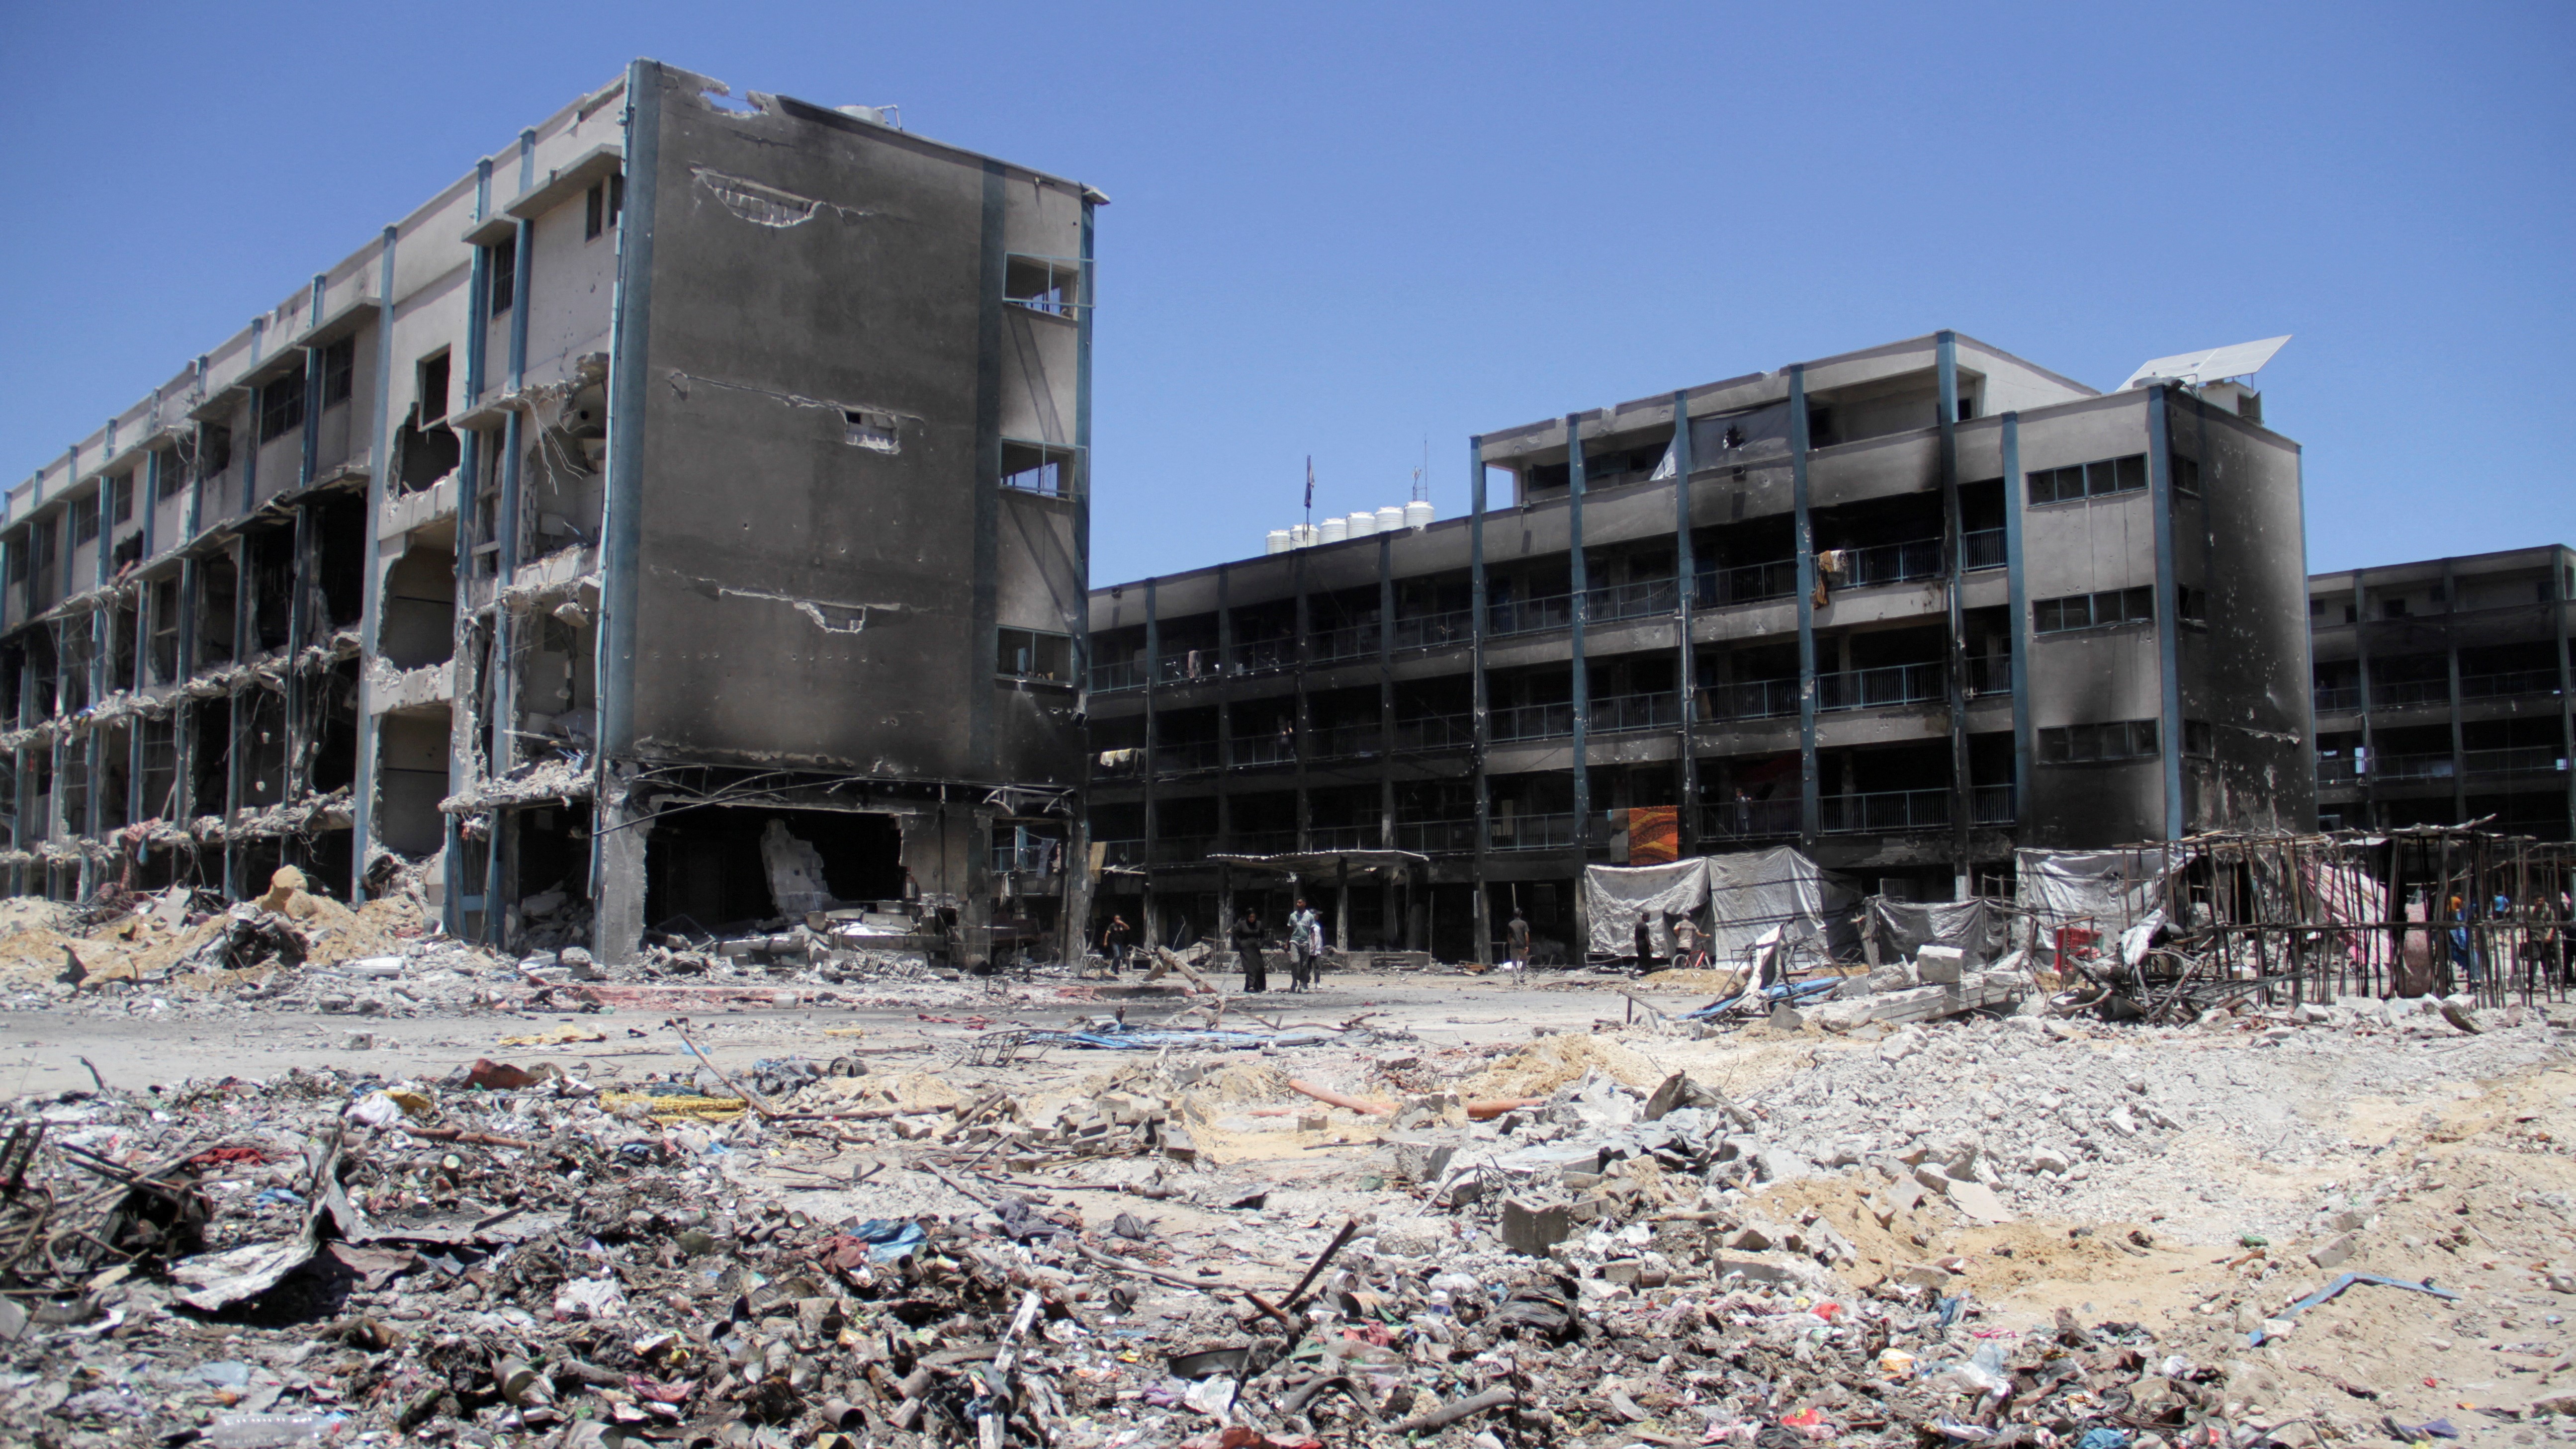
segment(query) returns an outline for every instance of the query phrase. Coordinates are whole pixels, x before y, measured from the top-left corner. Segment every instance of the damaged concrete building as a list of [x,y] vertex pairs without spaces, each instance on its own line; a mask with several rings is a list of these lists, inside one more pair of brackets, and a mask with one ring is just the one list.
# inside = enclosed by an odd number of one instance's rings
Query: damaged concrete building
[[1091,608],[1092,815],[1104,900],[1159,937],[1209,928],[1252,897],[1274,923],[1292,887],[1325,906],[1343,944],[1491,961],[1515,906],[1542,939],[1578,940],[1581,867],[1788,844],[1890,896],[1937,900],[2002,886],[2017,846],[2088,848],[2214,829],[2307,829],[2314,817],[2299,448],[2262,425],[2259,396],[2237,380],[2148,373],[2107,395],[1958,334],[1945,332],[1488,434],[1470,441],[1471,513],[1419,527],[1383,513],[1374,532],[1093,591]]
[[2576,654],[2571,648],[2576,606],[2576,549],[2553,545],[2315,575],[2309,580],[2320,827],[2383,830],[2485,819],[2499,832],[2548,840],[2576,840]]
[[1081,822],[1082,736],[1076,681],[1084,611],[1093,209],[1089,188],[904,132],[889,109],[813,106],[639,60],[624,78],[550,116],[38,471],[8,494],[0,665],[10,704],[9,883],[60,898],[190,879],[241,897],[284,863],[354,896],[410,861],[455,932],[513,946],[590,941],[613,957],[647,936],[885,903],[971,957],[1049,936]]

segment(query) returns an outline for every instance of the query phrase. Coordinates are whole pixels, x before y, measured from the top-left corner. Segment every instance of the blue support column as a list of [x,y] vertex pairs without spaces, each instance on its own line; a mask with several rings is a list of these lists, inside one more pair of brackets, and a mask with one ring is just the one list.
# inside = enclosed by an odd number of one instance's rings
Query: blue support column
[[1697,589],[1691,494],[1693,463],[1686,393],[1677,391],[1671,397],[1675,430],[1671,450],[1675,473],[1675,540],[1677,743],[1677,836],[1680,853],[1695,853],[1698,840],[1698,793],[1694,725],[1696,685],[1694,622]]
[[1570,588],[1569,656],[1571,669],[1571,789],[1574,819],[1572,869],[1576,882],[1577,935],[1588,942],[1581,903],[1580,878],[1589,858],[1591,796],[1588,767],[1589,695],[1585,639],[1588,610],[1588,572],[1583,535],[1583,511],[1586,488],[1580,415],[1568,414],[1564,422],[1568,460],[1568,524]]
[[1974,884],[1970,844],[1975,806],[1965,716],[1968,657],[1964,632],[1964,539],[1959,492],[1956,429],[1959,397],[1956,360],[1956,333],[1945,329],[1936,335],[1936,371],[1938,394],[1938,468],[1943,507],[1946,615],[1948,643],[1945,662],[1945,691],[1951,747],[1954,899],[1967,900]]
[[1490,955],[1493,936],[1487,885],[1488,860],[1491,849],[1491,804],[1487,764],[1490,746],[1489,689],[1486,674],[1486,642],[1488,630],[1488,587],[1484,549],[1484,523],[1487,506],[1487,486],[1481,434],[1469,439],[1470,518],[1471,710],[1474,816],[1471,919],[1474,938],[1471,960],[1481,963]]
[[2155,558],[2155,624],[2159,660],[2160,702],[2159,749],[2163,787],[2164,839],[2179,839],[2188,833],[2182,782],[2182,713],[2179,659],[2179,625],[2167,384],[2157,383],[2148,385],[2147,410],[2149,485]]
[[2006,540],[2012,682],[2012,713],[2014,748],[2014,807],[2017,833],[2026,833],[2031,819],[2033,740],[2030,707],[2030,616],[2025,574],[2024,532],[2027,491],[2019,453],[2018,412],[2006,412],[2001,419],[2003,485],[2006,497]]
[[[522,428],[524,415],[514,401],[504,421],[498,505],[495,511],[496,581],[491,662],[487,672],[490,768],[496,777],[515,766],[518,678],[515,617],[501,599],[516,574],[520,537]],[[524,387],[534,223],[522,219],[516,224],[506,387],[514,395]],[[508,950],[506,898],[513,869],[507,810],[496,808],[490,815],[491,843],[486,862],[485,940]],[[523,134],[522,190],[528,183],[526,168],[532,153],[532,136]]]
[[1809,490],[1810,432],[1803,363],[1789,367],[1790,436],[1796,561],[1800,756],[1800,838],[1802,847],[1812,850],[1821,831],[1821,804],[1817,754],[1817,657],[1814,624],[1815,557]]
[[[661,70],[655,62],[637,60],[630,65],[623,116],[624,197],[616,225],[602,526],[600,611],[594,650],[595,689],[600,728],[595,768],[591,882],[596,903],[593,948],[611,961],[628,959],[639,943],[643,926],[645,855],[640,802],[629,801],[625,773],[632,756],[639,568],[643,415],[651,385],[647,357],[658,164]],[[1078,517],[1087,551],[1088,506]],[[1087,428],[1087,391],[1082,416]]]
[[[377,655],[384,569],[376,553],[376,531],[390,495],[388,473],[393,465],[392,379],[394,370],[395,268],[398,227],[386,226],[381,233],[376,313],[377,349],[375,404],[371,430],[365,560],[362,588],[360,635],[363,659]],[[381,722],[374,708],[373,670],[358,670],[358,735],[352,818],[351,899],[354,905],[367,899],[366,879],[375,829],[375,807],[380,778]]]
[[[1142,862],[1145,872],[1141,889],[1143,920],[1139,923],[1150,943],[1161,945],[1159,903],[1153,887],[1158,838],[1157,782],[1159,774],[1158,741],[1158,697],[1160,642],[1157,581],[1151,576],[1144,581],[1145,642],[1144,675],[1144,739],[1142,763]],[[1217,939],[1224,940],[1223,930],[1231,925],[1231,920],[1221,923]]]

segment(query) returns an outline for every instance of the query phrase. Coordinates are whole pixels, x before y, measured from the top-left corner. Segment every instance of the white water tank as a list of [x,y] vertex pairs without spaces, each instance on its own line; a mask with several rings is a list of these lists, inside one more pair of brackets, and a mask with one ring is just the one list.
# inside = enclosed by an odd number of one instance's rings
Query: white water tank
[[1291,527],[1291,549],[1311,547],[1320,541],[1319,533],[1315,525],[1304,523],[1300,523]]
[[1288,529],[1268,530],[1265,539],[1265,555],[1273,555],[1285,552],[1291,549],[1293,536],[1292,531]]
[[1405,525],[1411,529],[1418,531],[1428,526],[1434,521],[1435,513],[1433,504],[1426,500],[1415,500],[1405,505],[1402,512]]
[[1378,525],[1376,515],[1368,511],[1357,511],[1347,517],[1347,537],[1356,538],[1371,536],[1377,532]]
[[1378,533],[1393,533],[1402,530],[1406,523],[1404,507],[1399,506],[1387,506],[1375,511],[1375,526]]
[[1337,517],[1327,519],[1316,526],[1318,534],[1317,542],[1323,544],[1332,544],[1344,541],[1348,535],[1348,521]]

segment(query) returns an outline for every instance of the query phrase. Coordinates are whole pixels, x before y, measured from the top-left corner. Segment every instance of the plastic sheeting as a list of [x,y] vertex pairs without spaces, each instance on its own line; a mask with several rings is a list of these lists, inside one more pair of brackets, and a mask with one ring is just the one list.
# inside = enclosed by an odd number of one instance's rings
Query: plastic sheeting
[[1716,963],[1738,962],[1772,927],[1785,927],[1785,936],[1821,941],[1832,951],[1857,937],[1848,917],[1860,897],[1847,880],[1824,870],[1792,847],[1783,848],[1688,859],[1668,865],[1639,867],[1586,866],[1583,884],[1592,953],[1621,956],[1633,953],[1636,924],[1644,916],[1657,952],[1669,955],[1674,945],[1665,917],[1706,909],[1707,948]]
[[2020,850],[2016,852],[2016,905],[2033,913],[2043,930],[2087,921],[2106,938],[2125,931],[2165,905],[2165,879],[2195,858],[2197,851],[2185,846],[2087,851]]
[[1884,962],[1912,958],[1926,943],[1962,948],[1971,966],[1981,966],[1998,958],[2007,947],[2007,922],[1983,898],[1960,902],[1901,902],[1874,895],[1868,899],[1868,930],[1877,947],[1877,960]]

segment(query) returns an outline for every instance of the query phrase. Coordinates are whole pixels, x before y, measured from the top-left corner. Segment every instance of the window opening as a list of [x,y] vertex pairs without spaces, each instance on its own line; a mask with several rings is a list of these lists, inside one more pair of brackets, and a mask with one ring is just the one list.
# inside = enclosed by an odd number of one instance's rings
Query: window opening
[[2178,621],[2186,625],[2207,626],[2207,594],[2204,590],[2187,586],[2178,587],[2177,596]]
[[2039,600],[2033,603],[2033,632],[2044,634],[2123,624],[2153,622],[2153,587],[2137,587]]
[[2200,472],[2197,462],[2191,458],[2177,456],[2171,459],[2172,481],[2174,490],[2179,494],[2198,496],[2200,492]]
[[108,480],[110,508],[115,522],[122,523],[132,521],[134,501],[134,476],[130,472]]
[[162,454],[155,473],[154,502],[165,500],[182,491],[186,484],[186,467],[184,457],[174,448]]
[[1005,300],[1036,312],[1071,318],[1079,314],[1081,263],[1073,260],[1032,256],[1012,255],[1007,258],[1005,272]]
[[1071,683],[1072,639],[1067,635],[1016,629],[1001,629],[999,633],[998,673],[1007,678],[1063,684]]
[[2146,487],[2146,457],[2141,453],[2117,458],[2030,472],[2028,476],[2030,501],[2033,505],[2072,501],[2142,490]]
[[2214,755],[2214,731],[2208,721],[2186,719],[2183,723],[2183,750],[2186,755],[2205,758]]
[[490,262],[487,270],[490,285],[489,314],[495,316],[506,314],[512,308],[516,285],[516,246],[514,241],[488,247]]
[[901,448],[898,418],[893,414],[873,411],[844,409],[846,443],[889,455],[900,453]]
[[418,417],[422,423],[445,416],[448,406],[450,370],[450,355],[445,351],[418,363]]
[[85,501],[73,505],[71,511],[73,523],[73,542],[75,546],[94,540],[99,534],[99,515],[96,507]]
[[260,388],[260,440],[264,444],[300,427],[304,419],[304,395],[305,381],[303,369],[299,369]]
[[326,346],[322,352],[323,405],[326,409],[349,401],[353,392],[355,338],[340,339]]
[[1073,496],[1075,450],[1062,447],[1005,440],[1002,445],[1002,483],[1006,487],[1043,496],[1062,498]]
[[2158,729],[2156,720],[2131,721],[2049,727],[2036,730],[2039,757],[2043,763],[2062,764],[2131,760],[2156,756]]

